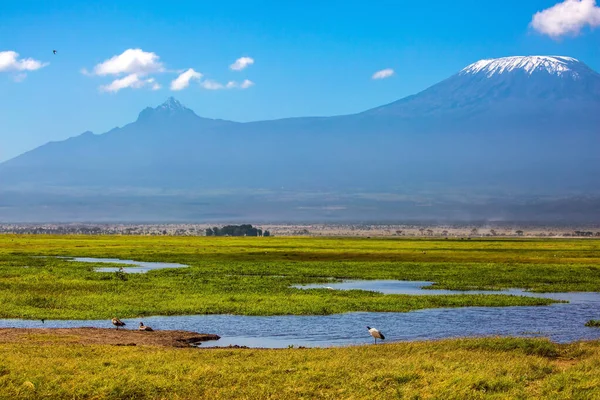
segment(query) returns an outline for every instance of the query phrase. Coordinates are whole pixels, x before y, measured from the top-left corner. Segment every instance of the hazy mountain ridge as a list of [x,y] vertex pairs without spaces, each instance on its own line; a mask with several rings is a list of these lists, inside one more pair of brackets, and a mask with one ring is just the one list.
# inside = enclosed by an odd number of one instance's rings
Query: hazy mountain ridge
[[467,193],[487,194],[516,193],[567,195],[571,193],[593,194],[600,179],[597,150],[600,144],[600,75],[575,59],[560,57],[513,57],[507,59],[483,60],[471,65],[449,78],[415,95],[358,114],[332,117],[298,118],[242,123],[200,117],[173,98],[156,107],[143,109],[135,122],[100,135],[89,132],[61,142],[49,143],[0,165],[0,183],[4,189],[35,188],[41,193],[45,188],[56,186],[72,190],[95,188],[100,191],[117,188],[132,194],[151,188],[199,191],[210,189],[262,189],[302,191],[334,190],[343,193],[370,191],[428,193],[433,196],[461,188]]

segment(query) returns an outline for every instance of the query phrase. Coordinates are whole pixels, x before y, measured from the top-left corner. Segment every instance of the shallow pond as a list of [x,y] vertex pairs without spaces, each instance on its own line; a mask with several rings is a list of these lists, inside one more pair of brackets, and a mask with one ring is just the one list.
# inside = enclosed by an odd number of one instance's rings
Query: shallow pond
[[538,298],[549,298],[557,300],[564,300],[568,301],[580,298],[581,292],[565,293],[539,293],[531,292],[521,289],[510,289],[493,291],[487,290],[470,290],[464,291],[440,289],[429,289],[435,282],[423,281],[376,280],[346,280],[340,282],[300,285],[293,285],[293,287],[306,290],[313,289],[352,290],[361,290],[379,292],[385,294],[424,295],[447,295],[472,294],[495,295],[493,294],[524,296]]
[[[135,267],[123,267],[122,271],[126,273],[145,273],[149,271],[168,268],[180,268],[187,267],[187,265],[174,263],[152,262],[143,262],[139,261],[104,258],[98,258],[80,257],[78,258],[68,258],[69,261],[90,263],[104,263],[128,265],[132,265]],[[121,269],[118,267],[95,268],[95,272],[116,272]]]
[[[340,346],[373,343],[366,329],[367,325],[380,329],[386,336],[386,342],[395,341],[439,339],[456,337],[495,336],[547,337],[557,342],[568,342],[587,339],[600,339],[600,329],[584,327],[586,321],[600,318],[600,293],[532,293],[514,289],[507,291],[482,293],[514,294],[570,301],[566,303],[534,307],[470,307],[446,309],[429,309],[403,313],[370,313],[362,312],[320,316],[277,316],[261,317],[226,315],[158,316],[123,320],[129,329],[135,329],[140,321],[156,329],[179,329],[221,335],[221,340],[202,343],[202,347],[237,345],[253,347],[281,347],[296,346],[315,347]],[[342,285],[347,289],[360,288],[391,293],[418,295],[473,293],[466,292],[423,290],[421,286],[427,286],[430,282],[378,281],[356,281],[336,284],[325,284],[318,287]],[[72,321],[47,320],[44,324],[40,321],[0,319],[0,327],[112,327],[110,320]]]

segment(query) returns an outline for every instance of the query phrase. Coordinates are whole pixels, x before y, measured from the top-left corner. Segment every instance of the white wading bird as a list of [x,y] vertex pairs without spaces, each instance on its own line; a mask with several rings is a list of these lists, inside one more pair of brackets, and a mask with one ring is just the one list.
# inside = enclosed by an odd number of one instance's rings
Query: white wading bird
[[377,339],[384,340],[385,338],[385,337],[378,329],[367,326],[367,328],[370,334],[374,339],[375,341],[375,345]]

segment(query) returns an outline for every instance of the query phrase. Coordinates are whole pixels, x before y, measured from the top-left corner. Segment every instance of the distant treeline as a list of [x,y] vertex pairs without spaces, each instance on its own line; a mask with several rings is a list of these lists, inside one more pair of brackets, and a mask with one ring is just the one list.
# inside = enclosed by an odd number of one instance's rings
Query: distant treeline
[[574,236],[590,237],[595,236],[600,237],[600,232],[596,232],[595,235],[593,232],[589,231],[574,231]]
[[244,224],[242,225],[228,225],[221,228],[215,227],[206,229],[206,236],[270,236],[270,232],[267,230],[263,231],[261,228],[256,228],[249,224]]

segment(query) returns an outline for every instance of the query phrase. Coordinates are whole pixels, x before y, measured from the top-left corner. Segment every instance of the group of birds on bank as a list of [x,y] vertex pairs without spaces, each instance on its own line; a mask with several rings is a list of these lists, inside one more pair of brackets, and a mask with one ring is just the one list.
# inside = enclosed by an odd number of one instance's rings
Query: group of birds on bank
[[[377,329],[367,326],[368,331],[370,335],[374,338],[375,344],[377,343],[377,339],[384,340],[385,338],[384,334]],[[125,326],[127,325],[119,319],[114,316],[111,320],[112,324],[117,328]],[[151,327],[145,325],[140,321],[138,329],[140,331],[154,331]]]
[[[119,319],[115,317],[114,316],[111,320],[112,324],[116,327],[117,331],[119,327],[127,326],[125,325],[127,324],[123,322]],[[139,324],[138,330],[141,331],[152,331],[154,330],[150,327],[145,325],[141,321]]]

